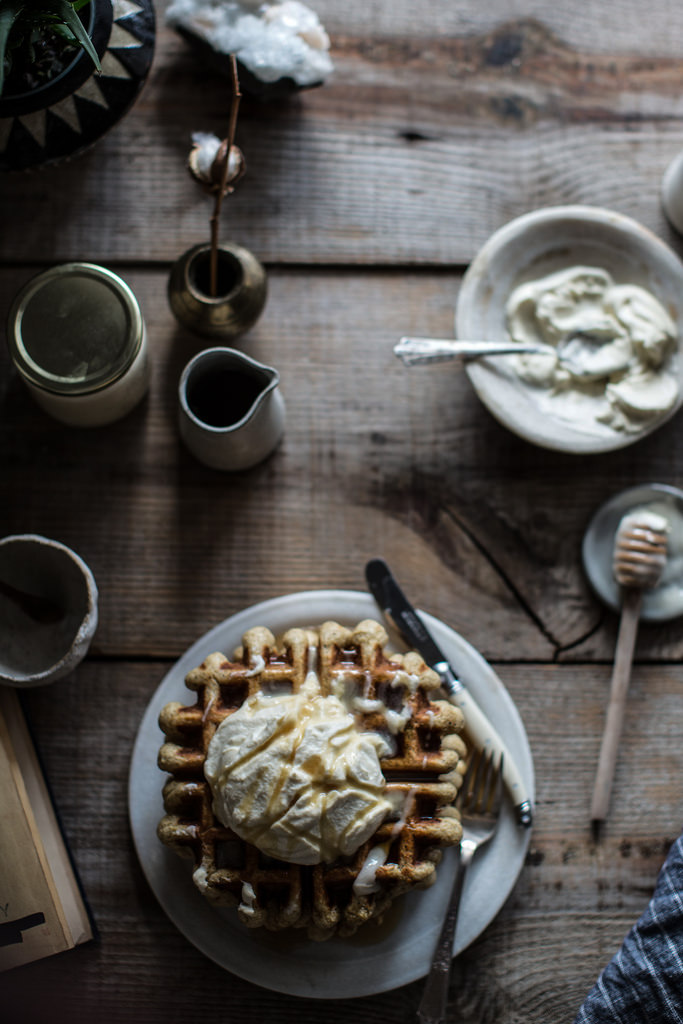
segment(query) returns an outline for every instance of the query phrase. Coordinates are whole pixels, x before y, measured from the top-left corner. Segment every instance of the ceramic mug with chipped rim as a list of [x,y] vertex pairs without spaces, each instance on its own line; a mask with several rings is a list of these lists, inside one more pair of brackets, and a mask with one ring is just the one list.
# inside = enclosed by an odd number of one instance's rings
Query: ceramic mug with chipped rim
[[0,683],[18,688],[29,688],[54,682],[72,672],[86,655],[98,624],[98,591],[92,571],[79,555],[61,542],[35,534],[16,534],[0,539]]

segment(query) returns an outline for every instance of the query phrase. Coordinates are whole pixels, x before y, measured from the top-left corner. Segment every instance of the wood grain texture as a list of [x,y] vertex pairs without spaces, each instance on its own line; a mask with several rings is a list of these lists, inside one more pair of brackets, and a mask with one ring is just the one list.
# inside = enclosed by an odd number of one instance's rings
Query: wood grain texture
[[[635,669],[610,814],[601,845],[591,841],[588,817],[593,774],[599,746],[598,714],[609,686],[609,667],[495,666],[524,720],[535,763],[538,812],[529,853],[516,887],[495,922],[473,946],[455,961],[448,1020],[475,1019],[498,1024],[545,1024],[549,1020],[571,1020],[587,988],[645,906],[670,843],[676,838],[681,809],[679,781],[683,765],[676,718],[681,682],[679,668]],[[196,951],[166,917],[148,888],[132,847],[127,818],[127,778],[132,747],[142,713],[168,668],[168,662],[107,662],[90,658],[69,678],[49,688],[27,692],[23,700],[99,932],[98,941],[59,957],[3,975],[3,1007],[8,1021],[37,1024],[50,1006],[50,1019],[61,1024],[78,1016],[104,1021],[163,1022],[197,1012],[198,999],[205,1014],[244,1023],[253,1015],[279,1022],[358,1019],[364,1022],[412,1020],[421,994],[420,982],[369,999],[332,1001],[304,1000],[268,992],[225,972]]]
[[163,21],[164,3],[157,3],[158,45],[151,76],[134,110],[93,150],[70,164],[0,181],[0,324],[21,284],[44,266],[76,257],[102,263],[121,273],[139,296],[149,333],[153,375],[149,396],[129,417],[109,427],[84,432],[60,426],[35,407],[0,348],[0,533],[39,532],[68,543],[91,565],[100,589],[100,625],[86,662],[57,685],[24,694],[24,703],[99,931],[96,943],[4,975],[0,1018],[13,1024],[91,1020],[153,1024],[199,1016],[242,1024],[261,1018],[277,1024],[413,1022],[422,989],[420,982],[363,1000],[306,1001],[257,988],[214,965],[187,942],[155,902],[136,858],[128,827],[127,780],[133,742],[147,702],[172,663],[211,626],[259,600],[308,589],[364,589],[364,564],[373,555],[386,558],[414,603],[450,624],[491,661],[516,703],[529,736],[536,772],[537,814],[529,855],[517,885],[494,924],[455,962],[447,1022],[526,1024],[571,1021],[583,997],[647,902],[668,848],[681,830],[681,622],[640,627],[608,822],[597,845],[588,820],[619,620],[591,594],[580,563],[581,538],[596,507],[622,489],[648,480],[683,486],[681,414],[654,434],[621,452],[579,459],[533,447],[501,427],[477,400],[461,367],[405,368],[391,353],[403,333],[449,337],[463,270],[492,232],[511,218],[542,205],[589,202],[632,215],[683,253],[683,243],[666,225],[659,204],[660,175],[683,146],[683,6],[670,0],[569,3],[399,0],[389,4],[319,0],[314,5],[332,36],[335,75],[322,87],[275,106],[242,101],[237,140],[246,154],[248,174],[224,207],[224,234],[251,248],[268,266],[269,298],[263,317],[236,346],[279,369],[288,418],[283,443],[268,461],[248,472],[226,476],[202,468],[181,448],[176,427],[176,391],[181,368],[206,343],[178,328],[168,308],[166,286],[170,265],[185,249],[209,237],[210,203],[185,171],[192,130],[225,132],[228,82],[206,72]]
[[[226,206],[224,228],[268,263],[316,263],[465,265],[493,231],[514,217],[538,206],[583,203],[609,207],[637,218],[678,245],[659,209],[660,176],[683,144],[683,104],[678,86],[683,72],[682,48],[674,46],[680,13],[661,0],[650,6],[645,29],[634,5],[622,19],[589,4],[578,17],[549,10],[550,5],[484,16],[470,0],[448,11],[445,3],[402,6],[401,16],[379,16],[381,28],[365,29],[377,6],[343,15],[330,10],[336,72],[325,86],[278,105],[242,103],[237,139],[247,158],[248,174]],[[57,260],[87,257],[96,260],[169,262],[192,245],[208,239],[210,205],[184,169],[193,130],[227,132],[227,82],[200,67],[184,42],[164,26],[160,4],[158,46],[151,75],[134,109],[98,146],[73,163],[29,175],[8,175],[3,181],[3,230],[0,240],[0,260],[30,262],[43,250]]]
[[[101,590],[100,623],[92,651],[109,655],[177,656],[211,625],[257,600],[305,589],[362,589],[365,560],[379,554],[391,564],[418,605],[451,623],[488,657],[498,660],[612,659],[617,621],[588,591],[580,561],[581,538],[595,507],[631,480],[655,478],[676,485],[683,456],[678,419],[630,450],[589,460],[559,455],[529,446],[497,424],[475,398],[463,370],[456,366],[406,369],[392,353],[393,343],[406,328],[439,334],[447,331],[459,282],[456,274],[274,271],[270,276],[270,298],[263,319],[240,343],[246,351],[279,369],[288,415],[284,442],[267,462],[245,473],[227,477],[199,466],[180,444],[176,428],[176,391],[182,366],[204,343],[176,328],[166,302],[164,272],[135,270],[124,275],[139,296],[149,326],[154,372],[149,398],[124,421],[90,432],[61,426],[38,410],[14,373],[6,373],[0,439],[11,474],[2,513],[4,532],[39,532],[71,544],[92,567]],[[683,649],[680,631],[672,624],[642,630],[636,657],[677,657]],[[29,274],[15,271],[2,274],[9,296]]]

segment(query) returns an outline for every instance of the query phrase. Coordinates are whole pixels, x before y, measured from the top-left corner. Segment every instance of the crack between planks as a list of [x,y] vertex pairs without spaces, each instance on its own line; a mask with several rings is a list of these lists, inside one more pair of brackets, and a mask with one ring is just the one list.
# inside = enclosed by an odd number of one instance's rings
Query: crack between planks
[[524,613],[553,647],[553,662],[557,662],[562,651],[566,649],[552,633],[503,568],[479,539],[448,507],[444,507],[445,513],[453,522],[467,537],[485,559],[511,594]]
[[564,645],[559,645],[555,652],[554,661],[558,661],[562,655],[576,648],[591,638],[599,631],[603,624],[605,617],[603,613],[598,619],[595,624],[574,640]]

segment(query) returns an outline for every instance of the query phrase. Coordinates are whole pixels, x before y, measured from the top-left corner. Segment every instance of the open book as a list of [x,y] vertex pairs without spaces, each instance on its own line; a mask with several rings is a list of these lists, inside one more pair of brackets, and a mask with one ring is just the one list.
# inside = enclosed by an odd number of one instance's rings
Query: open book
[[0,970],[6,970],[71,948],[92,938],[91,924],[60,829],[40,765],[15,691],[0,685]]

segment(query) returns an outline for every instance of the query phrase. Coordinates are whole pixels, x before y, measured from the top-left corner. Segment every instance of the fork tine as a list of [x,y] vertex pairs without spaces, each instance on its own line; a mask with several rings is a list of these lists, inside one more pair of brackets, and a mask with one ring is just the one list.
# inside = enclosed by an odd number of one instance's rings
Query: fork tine
[[[497,770],[493,768],[491,803],[491,808],[492,812],[495,816],[499,815],[502,803],[503,791],[503,773],[504,755],[502,751],[501,752]],[[491,759],[491,765],[493,765],[493,753]]]
[[472,787],[470,803],[470,811],[478,813],[486,808],[486,790],[489,762],[488,756],[482,750],[479,754],[475,775]]
[[493,751],[486,757],[486,768],[482,786],[481,802],[478,807],[479,813],[487,813],[497,816],[500,810],[502,799],[502,773],[503,755],[501,751],[498,767],[494,763],[495,755]]
[[461,785],[458,792],[457,803],[461,804],[468,801],[468,794],[475,770],[477,761],[477,755],[475,750],[467,764]]
[[487,812],[498,816],[502,804],[503,790],[503,780],[502,776],[503,758],[502,751],[497,767],[495,763],[495,752],[486,753],[482,751],[475,751],[468,763],[458,795],[457,803],[461,810],[481,814]]
[[475,750],[470,757],[457,798],[456,802],[461,811],[467,810],[471,812],[475,810],[480,796],[486,758],[483,752]]

